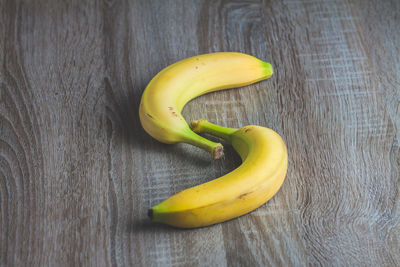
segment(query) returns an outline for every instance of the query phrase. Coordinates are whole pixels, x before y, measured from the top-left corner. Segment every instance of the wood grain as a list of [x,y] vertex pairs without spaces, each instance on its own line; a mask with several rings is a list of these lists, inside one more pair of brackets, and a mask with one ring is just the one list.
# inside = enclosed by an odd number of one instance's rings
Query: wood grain
[[[400,266],[400,203],[399,196],[400,174],[400,47],[400,5],[398,1],[345,1],[288,0],[280,1],[44,1],[0,0],[0,266],[365,266]],[[271,79],[246,87],[201,96],[188,104],[182,112],[188,121],[204,117],[218,124],[233,127],[255,124],[272,128],[283,136],[289,151],[289,169],[283,187],[273,199],[252,213],[222,224],[194,230],[181,230],[151,223],[146,216],[147,209],[179,191],[221,176],[237,167],[241,161],[228,144],[225,158],[215,162],[205,152],[185,144],[165,145],[153,140],[141,127],[138,116],[138,105],[145,86],[158,71],[176,61],[193,55],[216,51],[238,51],[251,54],[272,63],[275,73]]]

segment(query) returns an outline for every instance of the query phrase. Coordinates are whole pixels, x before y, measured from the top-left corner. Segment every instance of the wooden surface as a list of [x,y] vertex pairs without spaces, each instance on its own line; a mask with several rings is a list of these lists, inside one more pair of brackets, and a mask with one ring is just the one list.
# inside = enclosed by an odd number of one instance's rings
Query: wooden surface
[[[319,1],[313,0],[251,1],[8,1],[0,0],[0,266],[7,266],[340,266],[400,266],[400,202],[399,198],[400,156],[400,1]],[[251,214],[219,225],[195,230],[180,230],[150,223],[146,215],[147,209],[179,191],[218,177],[236,168],[241,162],[229,145],[224,159],[214,162],[208,154],[188,145],[164,145],[154,140],[141,129],[138,116],[138,105],[145,86],[158,71],[177,60],[202,53],[215,51],[242,51],[272,63],[276,72],[271,79],[251,86],[202,96],[189,103],[183,113],[188,121],[205,117],[220,125],[238,127],[250,124],[264,125],[281,133],[287,145],[289,156],[288,174],[282,188],[274,198]]]

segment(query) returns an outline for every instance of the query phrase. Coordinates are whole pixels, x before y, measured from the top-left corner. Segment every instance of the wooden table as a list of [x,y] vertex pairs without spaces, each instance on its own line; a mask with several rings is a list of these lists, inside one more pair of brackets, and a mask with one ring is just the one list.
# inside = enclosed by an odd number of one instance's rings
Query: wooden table
[[[399,198],[400,156],[400,1],[318,1],[314,0],[254,1],[2,1],[0,8],[0,266],[326,266],[400,266],[400,202]],[[171,63],[190,56],[214,51],[241,51],[273,63],[275,74],[271,79],[247,87],[204,95],[189,103],[183,113],[188,121],[204,117],[217,124],[233,127],[255,124],[272,128],[282,135],[288,147],[289,165],[287,176],[282,188],[273,199],[252,213],[219,225],[195,230],[181,230],[151,223],[147,218],[147,209],[179,191],[221,176],[239,166],[240,160],[231,147],[226,145],[226,157],[214,162],[207,153],[185,144],[167,145],[155,141],[141,127],[138,116],[138,105],[145,86],[156,73]]]

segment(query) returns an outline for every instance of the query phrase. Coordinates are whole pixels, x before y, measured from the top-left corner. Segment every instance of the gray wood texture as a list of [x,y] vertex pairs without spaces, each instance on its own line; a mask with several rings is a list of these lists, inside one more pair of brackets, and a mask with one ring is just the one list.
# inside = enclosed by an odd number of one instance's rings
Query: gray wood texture
[[[400,266],[400,202],[399,198],[400,172],[400,1],[320,1],[314,0],[246,1],[28,1],[0,0],[0,266]],[[251,54],[273,64],[276,73],[271,79],[250,86],[201,96],[188,104],[183,113],[187,120],[206,118],[223,126],[238,127],[250,124],[267,126],[279,132],[287,144],[289,156],[288,174],[282,188],[273,199],[252,213],[222,224],[194,230],[181,230],[150,223],[146,215],[147,209],[180,190],[214,179],[236,168],[241,161],[230,146],[226,145],[226,157],[215,162],[205,152],[185,144],[167,145],[157,142],[144,132],[138,119],[138,105],[145,86],[158,71],[177,60],[203,53],[216,51],[238,51]]]

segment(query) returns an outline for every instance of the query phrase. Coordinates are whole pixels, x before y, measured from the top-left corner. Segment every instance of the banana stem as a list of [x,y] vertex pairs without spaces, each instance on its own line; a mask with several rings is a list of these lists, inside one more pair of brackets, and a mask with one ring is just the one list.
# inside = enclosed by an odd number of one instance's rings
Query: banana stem
[[231,141],[231,136],[237,129],[220,126],[209,122],[205,119],[200,119],[202,120],[193,121],[191,124],[192,130],[197,133],[207,133],[217,137],[223,138],[224,140]]
[[184,141],[185,142],[200,148],[208,152],[212,155],[214,159],[218,159],[222,157],[223,155],[223,147],[220,143],[216,143],[209,140],[193,132],[190,132],[186,137]]

